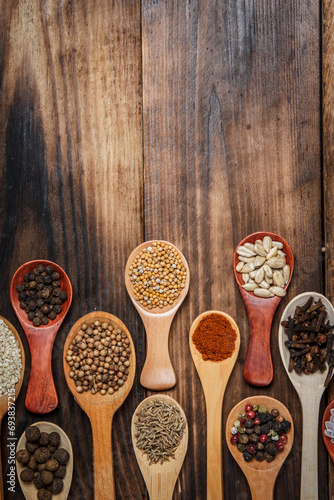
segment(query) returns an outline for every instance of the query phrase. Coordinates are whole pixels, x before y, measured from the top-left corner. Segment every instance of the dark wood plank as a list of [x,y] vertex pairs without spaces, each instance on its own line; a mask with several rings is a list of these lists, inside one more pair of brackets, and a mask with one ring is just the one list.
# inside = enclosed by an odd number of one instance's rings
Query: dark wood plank
[[[323,97],[322,107],[323,117],[323,166],[324,188],[324,226],[325,242],[324,251],[325,273],[325,284],[326,294],[329,300],[333,301],[333,289],[334,269],[333,265],[334,251],[333,215],[334,207],[333,198],[332,194],[334,185],[333,166],[334,157],[333,153],[334,135],[334,95],[333,91],[334,73],[333,58],[334,36],[333,30],[334,10],[334,3],[330,0],[324,0],[322,3],[323,10],[322,41],[322,63]],[[332,461],[328,457],[329,465],[329,484],[333,499],[334,496],[334,485],[333,481],[334,467]],[[328,402],[334,399],[334,386],[332,381],[329,387],[329,395]]]
[[[245,396],[259,393],[276,397],[290,409],[296,424],[296,443],[277,480],[276,498],[298,499],[301,461],[301,423],[300,404],[281,363],[277,342],[278,319],[289,299],[305,290],[322,291],[322,272],[320,111],[319,2],[214,2],[167,2],[143,0],[143,74],[145,205],[145,239],[162,238],[172,241],[182,250],[189,262],[191,277],[189,296],[173,322],[170,342],[171,354],[178,377],[178,385],[170,392],[185,409],[190,427],[189,448],[174,498],[205,499],[206,481],[205,407],[201,387],[189,355],[188,333],[191,323],[199,313],[212,308],[223,310],[236,318],[242,335],[240,355],[226,392],[223,413],[223,426],[230,408]],[[296,259],[295,272],[287,297],[282,301],[276,314],[272,331],[272,350],[274,362],[274,380],[270,387],[258,389],[249,386],[243,381],[242,368],[247,348],[248,326],[245,310],[232,274],[232,252],[240,240],[248,234],[260,230],[275,231],[290,243]],[[224,442],[225,499],[251,498],[244,477],[229,455]],[[327,499],[327,459],[323,444],[319,439],[319,498]]]
[[[13,322],[23,336],[9,302],[9,284],[14,271],[26,261],[37,258],[53,259],[66,270],[72,282],[74,297],[70,312],[57,337],[53,354],[53,367],[60,403],[56,411],[43,417],[28,413],[24,407],[24,389],[17,403],[16,428],[18,437],[27,425],[44,418],[59,424],[70,436],[75,452],[75,466],[70,499],[92,499],[93,493],[92,437],[88,419],[74,401],[66,386],[62,366],[62,352],[65,339],[71,325],[82,315],[95,309],[109,311],[124,321],[133,336],[139,366],[143,359],[144,351],[140,324],[125,290],[123,272],[128,254],[143,239],[142,182],[141,77],[140,2],[104,1],[99,2],[35,0],[31,2],[1,1],[0,64],[1,91],[0,102],[1,129],[0,134],[1,209],[0,213],[1,243],[0,255],[1,313]],[[132,393],[114,418],[113,434],[116,489],[118,498],[145,498],[146,494],[131,445],[130,424],[132,413],[144,395],[137,376]],[[6,418],[2,427],[2,455],[5,478],[7,471]],[[18,485],[13,499],[23,499]]]

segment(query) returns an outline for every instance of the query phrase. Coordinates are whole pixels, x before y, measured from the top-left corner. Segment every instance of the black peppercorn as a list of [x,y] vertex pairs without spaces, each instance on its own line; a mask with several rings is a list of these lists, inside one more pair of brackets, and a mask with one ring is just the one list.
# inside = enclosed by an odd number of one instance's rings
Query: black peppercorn
[[269,454],[273,456],[275,456],[277,452],[277,450],[276,445],[272,442],[266,445],[265,446],[265,451]]
[[23,302],[24,300],[25,302],[27,295],[26,297],[26,293],[22,291],[22,293],[21,291],[18,295],[18,299]]
[[62,291],[59,296],[59,298],[63,301],[65,301],[68,297],[67,292],[63,291]]
[[47,275],[44,277],[44,283],[46,284],[50,284],[52,283],[52,279],[51,276]]
[[31,311],[34,311],[36,309],[37,305],[35,301],[31,300],[29,304],[29,307]]
[[291,428],[291,423],[288,421],[286,420],[282,422],[281,425],[282,432],[288,432]]
[[266,461],[269,462],[273,461],[275,459],[275,455],[270,455],[269,453],[265,452],[264,451],[264,456]]
[[59,280],[60,278],[60,277],[59,273],[55,271],[56,272],[53,272],[51,276],[52,280]]
[[254,444],[257,444],[259,440],[259,435],[255,434],[257,433],[252,433],[249,437],[249,441]]
[[48,319],[49,317],[52,321],[53,320],[55,319],[57,315],[55,311],[52,310],[48,315]]
[[241,452],[244,452],[245,451],[247,447],[246,445],[239,442],[237,445],[237,449]]
[[259,435],[261,434],[261,431],[260,426],[256,425],[253,427],[254,434],[255,433]]
[[37,317],[36,316],[33,320],[33,325],[36,326],[40,326],[41,324],[41,319]]
[[23,279],[26,283],[27,282],[29,281],[29,273],[25,273],[27,274],[24,274]]
[[247,451],[244,451],[243,453],[243,457],[246,462],[250,462],[252,460],[253,456],[252,454]]
[[34,281],[35,279],[35,274],[33,273],[29,273],[28,276],[28,281]]
[[258,451],[255,455],[255,459],[258,461],[263,461],[265,459],[265,455],[262,451]]
[[270,428],[268,424],[264,424],[260,426],[261,434],[267,434],[265,435],[269,434],[270,430]]
[[50,311],[50,306],[46,304],[44,304],[41,308],[41,312],[42,310],[43,314],[47,315]]
[[23,284],[19,284],[16,286],[16,290],[19,292],[23,292],[24,290],[25,289]]
[[268,414],[266,413],[259,413],[257,417],[261,424],[263,424],[267,422],[268,420]]
[[50,265],[49,265],[45,267],[45,270],[48,275],[51,275],[54,271],[52,266]]
[[35,313],[31,311],[31,312],[28,313],[28,318],[30,321],[34,321],[33,320],[35,316]]
[[41,319],[41,324],[43,325],[47,325],[49,323],[49,319],[45,316],[44,315]]
[[274,432],[279,433],[282,429],[282,424],[280,422],[276,421],[275,421],[273,425],[273,431],[276,431]]
[[53,309],[58,315],[62,310],[62,309],[61,305],[54,305]]
[[37,267],[38,272],[41,273],[45,270],[44,266],[41,264],[40,263]]
[[275,419],[279,414],[279,413],[278,409],[275,409],[275,408],[271,410],[271,414]]
[[25,302],[20,302],[20,307],[21,309],[25,309],[27,307],[27,303]]
[[246,419],[246,421],[244,423],[244,427],[246,428],[250,428],[254,427],[255,423],[254,425],[254,420],[252,419]]

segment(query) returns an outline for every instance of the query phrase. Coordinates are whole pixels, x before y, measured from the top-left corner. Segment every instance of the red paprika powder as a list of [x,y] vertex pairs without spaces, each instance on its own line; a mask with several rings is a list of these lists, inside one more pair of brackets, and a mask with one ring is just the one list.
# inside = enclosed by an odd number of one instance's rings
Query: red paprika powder
[[212,313],[204,317],[198,324],[192,336],[192,339],[196,348],[202,355],[203,360],[208,360],[218,362],[231,357],[235,349],[235,346],[237,335],[235,330],[228,319],[221,315],[216,313]]

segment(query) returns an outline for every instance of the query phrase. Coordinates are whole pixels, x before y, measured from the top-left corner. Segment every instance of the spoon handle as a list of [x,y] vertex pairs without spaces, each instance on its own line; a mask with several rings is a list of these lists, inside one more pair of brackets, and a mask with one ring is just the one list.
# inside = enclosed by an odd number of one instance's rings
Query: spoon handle
[[35,413],[42,414],[49,413],[57,407],[58,403],[58,398],[52,373],[51,358],[55,335],[46,334],[41,331],[27,335],[31,354],[31,369],[25,401],[25,405],[28,410]]
[[158,315],[142,316],[146,331],[147,347],[146,360],[141,375],[140,381],[143,386],[149,389],[158,391],[170,389],[176,384],[176,376],[169,355],[168,341],[170,328],[174,314],[165,316]]
[[89,415],[92,427],[93,441],[94,476],[94,500],[104,500],[108,497],[108,500],[115,500],[115,488],[113,462],[112,443],[112,421],[113,415],[110,415],[110,411],[107,411],[102,407],[96,407]]
[[310,391],[300,394],[300,398],[302,407],[303,423],[302,452],[301,488],[301,500],[318,500],[318,432],[319,408],[322,392],[314,392]]
[[268,299],[259,298],[242,291],[249,318],[249,343],[243,371],[244,378],[250,384],[256,386],[266,386],[270,384],[273,378],[273,366],[270,347],[270,341],[271,327],[274,314],[280,301],[279,297]]
[[223,500],[223,485],[222,462],[222,410],[223,394],[219,394],[217,398],[212,390],[210,393],[206,393],[207,429],[207,500]]
[[252,500],[274,500],[274,488],[277,475],[279,470],[274,469],[265,471],[257,470],[254,475],[248,474],[247,477],[248,482],[251,492],[251,496]]

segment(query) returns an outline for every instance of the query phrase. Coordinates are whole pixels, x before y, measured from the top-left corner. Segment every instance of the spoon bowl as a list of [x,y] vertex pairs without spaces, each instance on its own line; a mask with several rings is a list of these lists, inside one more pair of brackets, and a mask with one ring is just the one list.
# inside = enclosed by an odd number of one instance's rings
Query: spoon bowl
[[152,240],[141,244],[133,250],[128,259],[125,269],[125,284],[129,295],[143,322],[146,331],[147,347],[146,359],[142,371],[140,381],[143,386],[149,389],[158,391],[170,389],[176,384],[176,376],[170,359],[168,345],[169,332],[173,318],[184,300],[188,292],[190,279],[189,268],[186,260],[180,251],[172,244],[168,242],[160,240],[160,242],[172,247],[180,256],[187,273],[185,286],[176,300],[172,303],[162,308],[152,309],[143,306],[136,300],[129,273],[130,267],[140,252],[158,240]]
[[[243,400],[233,407],[226,421],[226,441],[231,454],[242,470],[247,479],[251,492],[252,500],[261,500],[264,498],[267,500],[273,500],[274,496],[274,488],[277,476],[292,447],[294,438],[294,428],[292,418],[290,413],[286,407],[276,399],[266,396],[253,396]],[[238,450],[236,445],[232,444],[230,440],[231,436],[231,428],[234,427],[234,422],[240,413],[244,413],[246,404],[250,404],[254,406],[255,404],[264,405],[270,410],[276,408],[285,419],[291,421],[291,428],[287,435],[288,437],[284,450],[276,454],[275,459],[271,462],[264,461],[260,462],[254,459],[250,462],[245,461],[242,453]]]
[[[223,496],[222,457],[222,405],[226,386],[235,364],[238,356],[240,344],[240,334],[238,326],[231,316],[221,311],[206,311],[197,317],[193,323],[190,330],[189,341],[191,354],[202,385],[206,403],[207,423],[207,500],[220,500]],[[202,319],[212,314],[218,314],[228,320],[231,326],[235,331],[237,336],[233,353],[231,357],[219,362],[204,360],[202,356],[195,346],[192,337],[198,325]]]
[[[112,450],[111,429],[113,417],[118,408],[121,406],[128,395],[132,387],[134,379],[136,366],[135,351],[133,342],[130,333],[124,324],[116,317],[106,312],[95,311],[85,315],[76,322],[71,329],[68,335],[64,346],[63,359],[63,364],[66,382],[76,401],[89,418],[91,423],[93,438],[93,450],[95,475],[94,486],[94,500],[104,500],[106,490],[108,493],[108,499],[112,500],[115,499],[115,488],[113,470],[113,459]],[[130,363],[128,377],[124,385],[112,394],[101,395],[100,393],[93,394],[88,391],[82,393],[78,393],[74,381],[69,375],[71,369],[66,361],[67,351],[74,338],[81,329],[83,323],[90,324],[95,321],[107,322],[120,329],[126,333],[130,343],[131,354],[129,359]]]
[[[63,480],[63,490],[59,494],[52,496],[57,500],[66,500],[68,496],[72,481],[73,467],[73,452],[71,443],[66,433],[54,423],[44,421],[32,424],[33,426],[37,426],[41,432],[45,432],[49,433],[54,432],[58,432],[60,436],[60,441],[59,448],[63,448],[67,450],[70,456],[70,457],[66,465],[66,474]],[[16,467],[19,483],[26,500],[36,500],[37,496],[37,490],[33,482],[29,483],[22,481],[19,474],[27,467],[16,461]],[[25,441],[26,443],[25,433],[23,433],[18,442],[17,447],[17,451],[25,448]]]
[[246,291],[242,286],[244,283],[242,279],[242,274],[235,270],[239,260],[237,252],[237,248],[248,242],[254,244],[256,240],[263,240],[264,236],[270,236],[273,241],[277,241],[283,244],[283,251],[286,255],[286,262],[290,267],[290,277],[288,282],[284,288],[287,288],[291,280],[294,264],[294,260],[292,250],[286,241],[278,235],[270,232],[256,232],[243,239],[238,245],[233,256],[233,267],[235,276],[238,286],[246,307],[249,319],[249,343],[243,371],[244,379],[250,384],[256,386],[267,386],[272,382],[273,376],[273,366],[270,347],[270,337],[272,321],[276,310],[282,298],[277,296],[269,298],[264,298],[256,296],[253,292]]
[[331,411],[334,407],[334,400],[332,400],[327,406],[323,415],[322,426],[322,432],[324,443],[333,463],[334,463],[334,443],[331,442],[331,438],[330,438],[323,433],[326,429],[326,422],[330,420],[331,416]]
[[[9,408],[14,405],[17,398],[21,389],[22,384],[24,376],[25,368],[25,354],[22,342],[20,337],[17,331],[13,325],[4,317],[0,316],[0,320],[4,321],[14,336],[18,343],[20,349],[21,355],[21,362],[22,366],[21,368],[20,377],[18,381],[15,385],[15,396],[12,394],[8,395],[4,395],[0,397],[0,432],[1,430],[1,423]],[[0,500],[4,499],[3,494],[3,487],[1,457],[1,453],[0,456]]]
[[320,294],[315,292],[307,292],[299,295],[292,299],[286,307],[281,317],[278,335],[278,341],[281,357],[288,376],[298,395],[302,406],[303,424],[302,459],[301,492],[301,498],[316,500],[318,497],[318,481],[317,468],[313,464],[317,464],[318,448],[317,432],[315,430],[319,420],[319,407],[321,398],[325,388],[324,383],[327,376],[327,371],[323,372],[318,371],[309,375],[296,373],[295,371],[289,372],[289,350],[284,344],[287,336],[281,322],[287,320],[289,316],[293,317],[296,307],[304,305],[311,296],[316,300],[320,299],[325,306],[328,313],[327,317],[331,324],[334,324],[334,308],[327,298]]
[[[136,458],[148,490],[150,500],[171,500],[173,496],[174,487],[185,457],[187,451],[188,441],[188,429],[187,420],[183,410],[179,404],[172,398],[163,394],[157,394],[146,398],[140,403],[133,414],[131,428],[132,440]],[[136,439],[135,437],[136,429],[135,425],[136,415],[150,400],[155,400],[157,399],[166,401],[177,407],[186,424],[185,430],[181,441],[175,452],[175,458],[160,464],[160,463],[149,465],[149,461],[146,456],[136,445]]]
[[[49,413],[57,407],[58,403],[58,398],[52,373],[52,351],[55,338],[71,304],[72,298],[72,287],[69,278],[63,269],[55,263],[45,260],[36,260],[25,263],[17,270],[12,279],[10,287],[10,297],[13,308],[26,335],[29,344],[31,356],[31,365],[30,374],[26,396],[25,405],[28,410],[35,413],[42,414]],[[68,296],[62,306],[62,310],[54,320],[50,320],[48,325],[36,327],[28,319],[27,314],[24,310],[20,308],[20,302],[18,298],[17,285],[23,283],[23,276],[27,273],[32,271],[40,264],[46,266],[51,265],[60,276],[61,290],[67,292]]]

